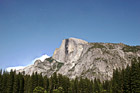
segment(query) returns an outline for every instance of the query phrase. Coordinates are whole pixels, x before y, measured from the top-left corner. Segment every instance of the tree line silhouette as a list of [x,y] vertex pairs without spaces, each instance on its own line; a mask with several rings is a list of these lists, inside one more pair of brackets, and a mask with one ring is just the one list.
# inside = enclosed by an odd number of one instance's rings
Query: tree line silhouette
[[20,73],[16,74],[16,71],[12,71],[12,70],[9,72],[0,70],[0,93],[140,93],[140,58],[133,58],[131,64],[131,66],[127,65],[128,66],[124,69],[117,69],[113,71],[113,76],[111,80],[106,80],[101,82],[100,80],[95,78],[94,81],[87,78],[76,77],[75,79],[70,79],[66,76],[64,76],[60,74],[54,73],[51,77],[43,76],[41,75],[43,74],[34,73],[31,75],[25,75],[22,73]]

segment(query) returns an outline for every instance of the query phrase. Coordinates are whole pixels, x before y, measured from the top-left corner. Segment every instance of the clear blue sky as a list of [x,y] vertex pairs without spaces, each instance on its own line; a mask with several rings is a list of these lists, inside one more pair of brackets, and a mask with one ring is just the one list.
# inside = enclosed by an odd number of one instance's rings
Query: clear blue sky
[[42,55],[43,54],[47,54],[52,57],[54,50],[60,46],[62,40],[66,38],[73,37],[83,39],[89,42],[106,42],[119,43],[121,42],[130,45],[140,45],[140,0],[0,0],[0,68],[5,68],[11,66],[26,65],[30,63],[33,59]]

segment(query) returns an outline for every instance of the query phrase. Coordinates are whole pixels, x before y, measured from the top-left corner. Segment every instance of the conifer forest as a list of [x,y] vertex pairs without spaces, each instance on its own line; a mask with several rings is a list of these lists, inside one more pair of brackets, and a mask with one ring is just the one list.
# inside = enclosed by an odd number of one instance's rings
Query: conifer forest
[[136,59],[135,57],[133,60],[132,58],[131,66],[128,65],[125,69],[115,69],[113,73],[113,76],[111,80],[101,81],[98,79],[94,79],[94,81],[87,79],[88,78],[76,77],[75,79],[71,79],[66,76],[64,76],[60,74],[54,73],[51,77],[43,76],[42,75],[42,74],[33,73],[32,75],[25,75],[24,73],[20,73],[16,74],[16,72],[11,70],[10,72],[5,71],[1,70],[0,73],[0,93],[140,93],[140,58]]

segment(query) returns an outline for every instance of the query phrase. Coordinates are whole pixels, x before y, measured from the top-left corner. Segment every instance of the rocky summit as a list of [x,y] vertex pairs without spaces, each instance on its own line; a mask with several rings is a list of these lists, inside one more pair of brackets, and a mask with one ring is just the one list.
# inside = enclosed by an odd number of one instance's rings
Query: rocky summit
[[121,68],[126,68],[126,66],[131,64],[131,60],[134,58],[136,58],[140,57],[140,46],[131,46],[120,43],[90,43],[80,39],[74,38],[70,38],[68,39],[64,39],[62,42],[61,46],[55,50],[53,56],[49,58],[47,58],[42,62],[41,60],[37,60],[34,64],[26,67],[17,71],[18,72],[23,72],[30,75],[34,72],[41,73],[44,75],[50,76],[55,72],[68,76],[70,78],[80,77],[87,78],[94,80],[96,78],[98,78],[103,81],[103,80],[107,80],[111,79],[113,72],[114,69],[118,68],[123,69]]

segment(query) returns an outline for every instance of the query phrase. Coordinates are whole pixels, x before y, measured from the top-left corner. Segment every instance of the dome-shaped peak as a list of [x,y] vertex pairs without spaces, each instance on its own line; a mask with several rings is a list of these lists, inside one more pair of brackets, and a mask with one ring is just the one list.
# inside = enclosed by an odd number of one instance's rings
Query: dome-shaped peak
[[86,41],[81,39],[75,38],[71,37],[73,38],[68,38],[67,40],[76,42],[77,43],[85,44],[89,42]]

